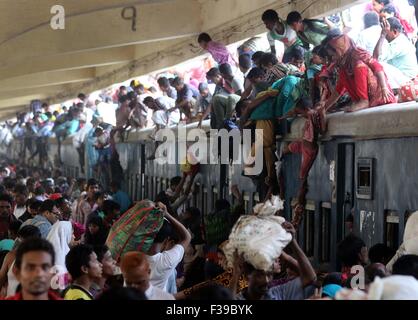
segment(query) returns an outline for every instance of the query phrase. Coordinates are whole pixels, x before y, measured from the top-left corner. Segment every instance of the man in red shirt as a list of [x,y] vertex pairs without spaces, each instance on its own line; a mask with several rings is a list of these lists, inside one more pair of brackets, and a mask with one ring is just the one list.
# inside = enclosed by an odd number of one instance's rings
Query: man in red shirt
[[46,240],[37,238],[25,241],[17,249],[14,269],[15,275],[21,286],[21,290],[16,295],[6,298],[6,300],[62,300],[59,296],[49,289],[53,275],[51,268],[52,268],[55,262],[55,255],[53,246]]

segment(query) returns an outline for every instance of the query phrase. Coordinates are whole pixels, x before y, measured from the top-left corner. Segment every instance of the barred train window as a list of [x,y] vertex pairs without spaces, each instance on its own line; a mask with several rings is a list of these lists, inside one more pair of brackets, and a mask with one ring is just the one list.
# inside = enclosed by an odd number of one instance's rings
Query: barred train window
[[308,200],[305,209],[305,215],[303,220],[304,238],[304,250],[307,256],[309,257],[313,257],[314,256],[314,252],[315,244],[314,246],[315,238],[315,207],[314,203]]
[[331,203],[323,202],[321,208],[321,217],[320,221],[321,225],[320,232],[320,261],[323,262],[330,262],[330,256],[331,234]]
[[399,246],[399,215],[397,211],[387,210],[385,210],[385,244],[390,248],[394,250],[397,250]]

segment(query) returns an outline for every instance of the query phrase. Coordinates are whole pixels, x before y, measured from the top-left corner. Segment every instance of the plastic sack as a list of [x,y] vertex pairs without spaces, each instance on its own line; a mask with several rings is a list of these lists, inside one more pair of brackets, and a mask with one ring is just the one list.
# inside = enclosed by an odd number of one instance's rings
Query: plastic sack
[[283,203],[278,197],[274,197],[265,203],[255,206],[254,211],[255,215],[241,216],[233,228],[228,240],[224,245],[223,248],[227,261],[228,267],[233,267],[233,256],[236,249],[239,255],[243,255],[244,260],[249,263],[258,270],[271,271],[275,260],[281,255],[283,249],[289,244],[292,239],[292,235],[286,231],[281,225],[286,220],[282,217],[274,216],[274,213],[283,208]]
[[405,227],[403,244],[407,253],[407,254],[411,254],[418,255],[418,212],[416,212],[409,216],[407,223]]
[[154,206],[153,202],[148,200],[144,200],[137,203],[130,209],[123,214],[113,225],[110,230],[106,243],[114,259],[118,261],[123,254],[130,251],[139,251],[147,253],[154,241],[154,238],[162,226],[164,217],[162,211]]
[[394,275],[383,279],[376,277],[374,281],[370,286],[368,292],[368,300],[418,300],[418,282],[415,278],[411,276]]

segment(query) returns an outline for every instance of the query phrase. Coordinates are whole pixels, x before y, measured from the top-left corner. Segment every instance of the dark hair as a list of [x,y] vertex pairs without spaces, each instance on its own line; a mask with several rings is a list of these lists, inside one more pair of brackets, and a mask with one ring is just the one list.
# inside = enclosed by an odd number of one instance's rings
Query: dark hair
[[342,275],[343,274],[338,272],[334,272],[326,275],[323,281],[322,286],[325,286],[329,284],[334,284],[342,286],[343,284]]
[[288,14],[286,21],[287,24],[290,25],[296,22],[298,22],[302,20],[302,17],[300,13],[296,11],[293,11]]
[[262,15],[262,20],[265,21],[271,21],[275,22],[275,21],[279,20],[279,18],[278,14],[275,10],[269,9],[270,10],[266,10]]
[[358,256],[361,252],[361,249],[366,246],[362,239],[350,233],[345,239],[341,241],[337,248],[337,255],[343,265],[350,267],[356,265],[357,265],[359,259]]
[[166,220],[165,219],[161,228],[157,234],[154,239],[154,243],[161,243],[165,241],[166,239],[174,237],[173,236],[173,228],[171,224]]
[[251,69],[247,76],[248,79],[250,80],[263,77],[265,73],[263,69],[258,67],[255,67]]
[[79,93],[77,97],[82,100],[85,100],[86,99],[86,95],[83,93]]
[[103,203],[102,209],[105,214],[105,215],[109,214],[113,211],[116,210],[120,210],[121,207],[120,204],[112,200],[105,200]]
[[304,57],[305,51],[302,47],[298,46],[296,46],[292,48],[290,53],[290,57],[296,60],[304,60]]
[[219,66],[219,70],[222,75],[233,76],[233,72],[231,67],[229,63],[224,63]]
[[391,1],[392,0],[376,0],[376,2],[379,2],[377,3],[381,4],[385,6],[388,5]]
[[97,245],[93,246],[93,249],[97,256],[97,259],[100,261],[102,261],[104,257],[104,256],[109,250],[108,246],[104,244],[102,245]]
[[126,86],[123,85],[119,87],[119,91],[124,90],[126,90]]
[[42,213],[46,211],[48,211],[52,212],[55,205],[55,201],[51,200],[48,199],[48,200],[43,201],[39,209],[39,212]]
[[[85,243],[92,246],[105,244],[108,235],[108,231],[105,226],[102,218],[98,216],[92,216],[94,217],[89,218],[87,222],[86,234],[85,235]],[[98,233],[95,234],[91,234],[88,227],[91,224],[95,225],[99,227]]]
[[206,74],[207,77],[213,77],[221,75],[220,70],[218,68],[214,67],[215,68],[211,68]]
[[9,231],[14,232],[16,234],[17,234],[22,224],[22,221],[20,220],[14,220],[10,222],[9,227]]
[[29,238],[22,242],[17,249],[16,254],[15,260],[15,264],[16,268],[20,270],[22,263],[23,255],[29,252],[40,251],[48,253],[51,257],[52,267],[55,263],[55,252],[53,247],[51,243],[45,239],[39,238]]
[[177,176],[170,179],[170,186],[172,185],[176,185],[180,184],[180,183],[182,179],[180,176]]
[[185,210],[185,211],[191,214],[192,217],[196,218],[200,218],[201,216],[201,212],[199,208],[195,207],[190,207]]
[[368,252],[370,263],[381,263],[386,265],[388,263],[395,253],[393,249],[389,248],[386,244],[380,243],[371,247]]
[[92,246],[84,244],[80,244],[71,248],[66,257],[65,262],[67,269],[71,276],[73,280],[77,279],[83,275],[81,268],[84,266],[89,267],[90,259],[90,255],[94,252]]
[[176,77],[173,82],[173,86],[177,86],[185,84],[184,83],[183,79],[179,77]]
[[418,281],[418,255],[405,255],[401,257],[394,263],[393,267],[393,271],[392,274],[401,275],[407,275],[415,277]]
[[29,238],[41,238],[42,236],[40,232],[39,228],[33,225],[28,225],[21,227],[17,233],[17,236],[22,239],[25,240]]
[[[146,106],[148,103],[153,103],[155,101],[153,97],[149,96],[147,96],[143,101],[143,102]],[[120,189],[120,185],[119,183],[119,187]]]
[[169,80],[165,77],[161,77],[157,80],[157,84],[158,82],[159,86],[164,87],[169,87],[170,85],[170,84]]
[[246,69],[250,69],[252,66],[252,61],[250,55],[246,54],[241,54],[239,57],[239,64],[242,68]]
[[[40,206],[41,208],[42,203],[42,201],[38,200],[37,200],[34,198],[31,199],[35,200],[29,205],[29,209],[30,208],[34,210],[39,210]],[[29,200],[31,200],[30,198]]]
[[274,54],[270,53],[266,53],[261,57],[260,61],[260,65],[262,66],[266,66],[270,63],[274,65],[276,65],[278,63],[278,59],[277,58]]
[[212,284],[207,285],[196,290],[193,294],[188,297],[188,300],[206,300],[211,301],[234,300],[234,299],[233,295],[230,289],[223,286],[215,283],[210,283]]
[[28,195],[28,190],[26,186],[22,184],[17,184],[14,189],[14,192],[18,194],[21,194],[27,197]]
[[[98,181],[95,179],[89,179],[87,183],[87,188],[91,186],[98,185],[99,185]],[[103,128],[102,129],[103,131]]]
[[97,300],[106,301],[124,301],[129,300],[133,301],[148,300],[144,293],[137,289],[130,287],[114,287],[104,291],[97,299]]
[[242,113],[247,105],[247,103],[251,100],[247,99],[243,99],[239,101],[238,102],[235,107],[235,111],[238,117],[241,117]]
[[124,95],[119,98],[119,103],[122,104],[130,100],[131,100],[128,95]]
[[230,203],[225,199],[217,199],[215,203],[215,208],[216,212],[219,212],[225,210],[230,210]]
[[204,42],[208,42],[212,41],[212,38],[208,35],[210,34],[205,33],[201,33],[200,35],[199,33],[198,39],[198,43]]
[[6,194],[0,194],[0,201],[8,202],[11,205],[13,205],[13,199],[10,195]]
[[[121,184],[120,182],[116,180],[112,180],[110,184],[111,187],[115,187],[115,188],[119,189],[121,188]],[[152,97],[147,97],[144,99],[150,98]],[[145,103],[145,100],[144,101]]]
[[254,53],[251,58],[252,60],[252,61],[256,62],[261,60],[261,59],[265,53],[266,52],[260,51],[258,51]]
[[367,12],[364,16],[363,21],[364,19],[364,27],[367,28],[368,28],[375,25],[379,25],[379,16],[376,12],[372,11],[373,12]]
[[403,28],[402,25],[399,20],[395,17],[391,17],[387,19],[387,20],[390,26],[390,29],[393,31],[403,32]]
[[[385,6],[381,11],[383,13],[385,13],[394,14],[396,17],[398,13],[394,5],[390,3],[386,5]],[[377,13],[376,14],[377,16]]]

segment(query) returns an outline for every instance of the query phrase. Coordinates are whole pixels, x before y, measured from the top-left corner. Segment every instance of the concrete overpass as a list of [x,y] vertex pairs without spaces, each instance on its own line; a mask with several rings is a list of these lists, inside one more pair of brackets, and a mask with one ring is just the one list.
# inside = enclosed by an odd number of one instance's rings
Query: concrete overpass
[[[289,0],[147,0],[63,0],[59,2],[65,10],[65,29],[54,30],[51,26],[51,19],[56,16],[56,12],[51,13],[51,8],[58,3],[55,0],[1,0],[0,5],[1,18],[0,23],[0,120],[15,115],[16,111],[25,110],[32,99],[47,100],[51,103],[57,103],[73,98],[80,92],[91,92],[131,78],[174,65],[202,54],[196,42],[196,36],[201,32],[209,32],[215,40],[228,44],[265,32],[265,28],[260,18],[263,11],[270,8],[276,9],[283,18],[292,10],[304,11],[305,17],[317,17],[341,10],[347,7],[365,1],[335,0]],[[136,18],[129,19],[136,10]]]

